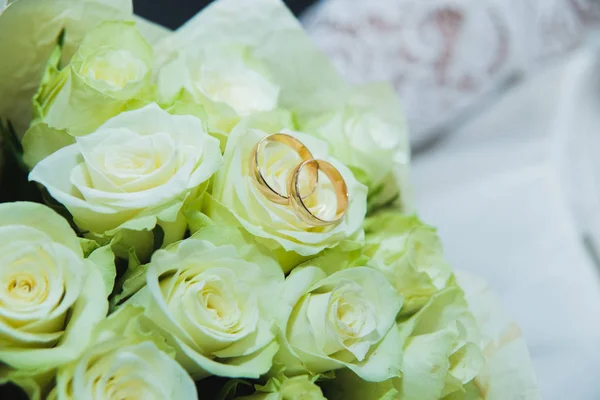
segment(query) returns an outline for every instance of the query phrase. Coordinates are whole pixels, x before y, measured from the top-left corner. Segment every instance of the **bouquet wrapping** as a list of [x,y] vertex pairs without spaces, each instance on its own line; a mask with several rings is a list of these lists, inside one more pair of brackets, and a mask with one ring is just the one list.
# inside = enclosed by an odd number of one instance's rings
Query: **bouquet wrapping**
[[218,0],[173,33],[133,16],[128,1],[15,0],[0,14],[0,32],[6,32],[0,51],[12,57],[0,67],[0,115],[3,120],[7,153],[26,173],[29,181],[3,182],[0,189],[23,201],[0,203],[0,378],[5,390],[22,390],[32,399],[152,398],[193,399],[538,399],[528,354],[517,328],[499,308],[485,285],[473,278],[456,276],[444,257],[435,229],[422,222],[412,211],[408,172],[410,157],[405,120],[393,90],[385,84],[354,86],[347,84],[304,33],[298,22],[279,0]]

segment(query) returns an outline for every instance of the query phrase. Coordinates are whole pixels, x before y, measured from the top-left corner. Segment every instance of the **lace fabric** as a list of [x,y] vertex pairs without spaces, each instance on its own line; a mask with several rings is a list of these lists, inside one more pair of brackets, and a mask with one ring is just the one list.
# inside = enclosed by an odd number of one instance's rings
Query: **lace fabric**
[[600,22],[600,2],[595,0],[326,0],[307,13],[303,21],[309,33],[320,47],[332,58],[334,63],[347,79],[355,83],[390,81],[403,100],[415,145],[425,141],[457,120],[472,108],[479,105],[492,94],[504,89],[508,83],[529,73],[550,60],[576,47],[583,39],[587,30]]

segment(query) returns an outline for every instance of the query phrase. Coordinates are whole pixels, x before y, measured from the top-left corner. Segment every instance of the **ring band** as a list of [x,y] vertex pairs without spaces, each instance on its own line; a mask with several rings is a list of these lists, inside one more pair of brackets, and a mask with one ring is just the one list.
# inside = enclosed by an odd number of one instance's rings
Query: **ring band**
[[[348,208],[348,194],[346,182],[339,171],[331,164],[323,160],[319,160],[309,159],[297,166],[289,182],[289,190],[288,188],[290,202],[295,210],[298,217],[311,226],[325,226],[339,223],[344,217]],[[303,199],[307,197],[300,194],[299,176],[303,168],[312,164],[318,171],[322,171],[329,179],[333,184],[336,196],[337,205],[335,217],[331,220],[325,220],[313,214],[304,203]]]
[[[278,142],[284,144],[294,150],[299,155],[302,160],[302,165],[313,158],[312,153],[297,139],[290,135],[282,133],[276,133],[264,137],[256,145],[250,160],[254,179],[258,183],[258,187],[262,194],[275,203],[285,205],[289,204],[289,190],[287,196],[278,192],[269,185],[262,172],[260,166],[259,153],[268,142]],[[305,198],[311,195],[316,188],[318,183],[318,168],[316,165],[309,173],[309,177],[312,190]]]

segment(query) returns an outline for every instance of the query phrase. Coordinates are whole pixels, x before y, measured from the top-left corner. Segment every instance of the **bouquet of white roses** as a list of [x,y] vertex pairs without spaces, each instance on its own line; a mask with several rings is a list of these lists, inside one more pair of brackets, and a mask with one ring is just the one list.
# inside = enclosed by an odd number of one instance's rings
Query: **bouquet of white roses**
[[134,17],[127,0],[15,0],[0,14],[0,52],[9,60],[0,64],[0,113],[5,146],[16,178],[21,167],[31,180],[2,181],[1,192],[26,201],[0,203],[0,380],[15,397],[19,386],[32,399],[373,399],[537,399],[537,392],[527,353],[516,327],[504,318],[485,287],[469,278],[456,278],[443,256],[436,232],[411,213],[407,180],[409,153],[405,123],[393,91],[386,85],[353,87],[344,82],[304,33],[296,20],[278,0],[219,0],[175,32],[167,32]]

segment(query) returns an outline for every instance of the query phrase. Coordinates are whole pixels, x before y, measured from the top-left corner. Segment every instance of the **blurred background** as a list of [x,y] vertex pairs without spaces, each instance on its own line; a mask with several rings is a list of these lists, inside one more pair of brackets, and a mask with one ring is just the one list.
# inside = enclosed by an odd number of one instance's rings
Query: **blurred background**
[[[600,183],[600,0],[354,0],[290,1],[285,2],[302,21],[309,34],[348,80],[355,82],[388,81],[394,86],[403,104],[411,135],[415,210],[427,222],[438,227],[448,256],[454,267],[485,277],[519,324],[530,349],[544,399],[600,400]],[[135,13],[174,30],[210,1],[160,0],[135,0]]]

